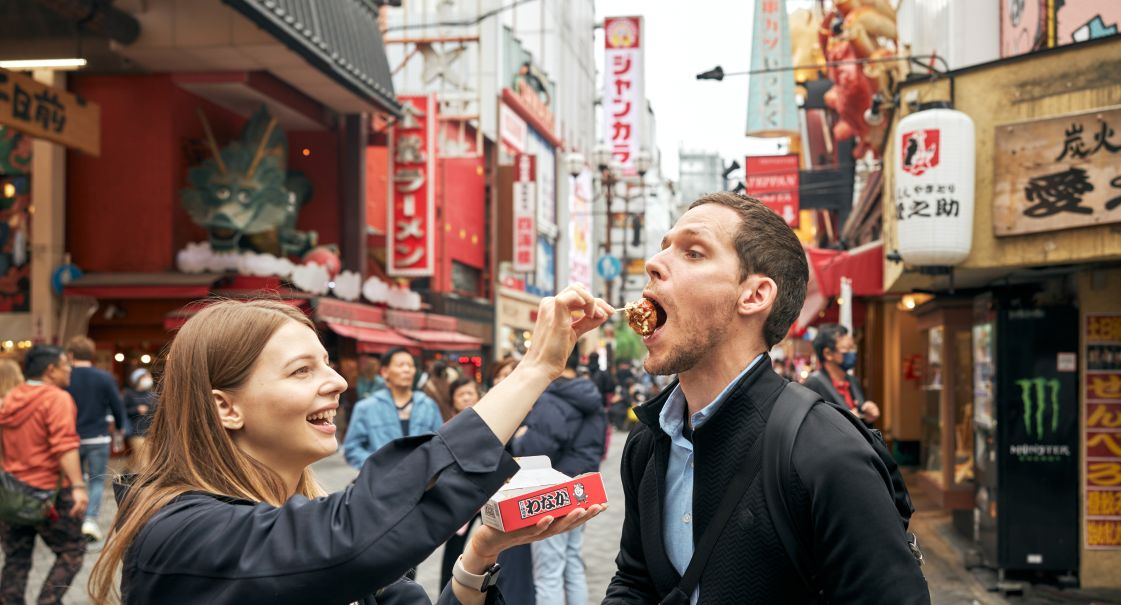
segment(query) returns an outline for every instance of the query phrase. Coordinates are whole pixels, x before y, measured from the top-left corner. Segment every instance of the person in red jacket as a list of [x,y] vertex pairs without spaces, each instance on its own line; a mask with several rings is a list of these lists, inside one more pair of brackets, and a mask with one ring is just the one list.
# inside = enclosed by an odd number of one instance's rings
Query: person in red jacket
[[53,491],[62,484],[54,505],[61,516],[31,526],[0,524],[0,538],[5,558],[0,583],[0,604],[23,604],[36,534],[55,553],[56,559],[42,586],[37,604],[60,604],[71,582],[82,566],[86,542],[81,533],[81,524],[89,501],[79,463],[79,438],[75,428],[76,408],[72,398],[64,389],[69,383],[71,363],[60,348],[48,345],[38,345],[30,349],[25,359],[26,383],[15,388],[7,394],[0,409],[0,437],[3,470],[31,487]]

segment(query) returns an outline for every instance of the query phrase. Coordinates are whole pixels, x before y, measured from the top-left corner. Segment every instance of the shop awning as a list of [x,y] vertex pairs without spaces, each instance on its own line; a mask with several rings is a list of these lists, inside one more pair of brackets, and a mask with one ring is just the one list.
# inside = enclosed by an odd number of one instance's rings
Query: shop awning
[[[845,251],[814,248],[807,248],[806,253],[810,268],[810,273],[807,294],[803,307],[793,327],[794,332],[800,332],[810,325],[829,320],[831,304],[840,294],[841,277],[852,279],[853,297],[874,297],[883,295],[883,241],[876,241],[865,245]],[[854,309],[859,308],[858,301],[854,301]],[[834,312],[833,321],[837,318]]]
[[210,295],[211,285],[223,275],[216,274],[147,273],[89,273],[76,278],[64,286],[64,296],[86,296],[99,299],[193,299],[204,298]]
[[472,351],[481,350],[483,340],[456,332],[437,330],[405,329],[397,329],[401,334],[418,342],[427,350],[438,351]]
[[358,344],[357,351],[361,353],[382,353],[394,347],[403,347],[415,350],[420,348],[420,344],[403,336],[397,332],[386,327],[361,327],[331,322],[326,322],[329,328],[338,335],[356,340]]
[[401,107],[395,96],[390,68],[377,21],[377,7],[367,0],[332,0],[328,2],[310,2],[306,0],[222,0],[225,4],[236,10],[344,88],[395,115],[400,115]]

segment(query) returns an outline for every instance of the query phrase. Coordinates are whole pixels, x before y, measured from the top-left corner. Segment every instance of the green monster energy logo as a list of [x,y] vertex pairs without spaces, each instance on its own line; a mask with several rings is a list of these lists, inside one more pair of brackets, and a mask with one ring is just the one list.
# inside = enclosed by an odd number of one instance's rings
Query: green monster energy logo
[[[1034,405],[1035,434],[1036,438],[1042,440],[1044,432],[1044,417],[1047,406],[1047,391],[1050,391],[1051,423],[1051,433],[1057,432],[1059,421],[1059,397],[1060,383],[1059,379],[1034,378],[1017,380],[1016,384],[1020,387],[1022,400],[1024,408],[1024,422],[1028,434],[1032,435],[1033,407]],[[1033,390],[1035,394],[1034,399],[1032,395]]]

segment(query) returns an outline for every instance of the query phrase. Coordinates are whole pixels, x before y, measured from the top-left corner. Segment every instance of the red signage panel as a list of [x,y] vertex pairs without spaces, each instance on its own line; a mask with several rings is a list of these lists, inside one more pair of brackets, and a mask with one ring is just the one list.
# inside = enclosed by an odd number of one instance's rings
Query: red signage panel
[[747,194],[758,199],[777,213],[792,227],[797,228],[799,224],[799,159],[797,155],[747,157],[745,163],[745,186]]
[[435,268],[434,240],[436,227],[434,205],[436,186],[435,178],[437,105],[434,95],[400,96],[404,116],[389,130],[390,169],[387,252],[388,273],[393,276],[424,277],[433,275]]

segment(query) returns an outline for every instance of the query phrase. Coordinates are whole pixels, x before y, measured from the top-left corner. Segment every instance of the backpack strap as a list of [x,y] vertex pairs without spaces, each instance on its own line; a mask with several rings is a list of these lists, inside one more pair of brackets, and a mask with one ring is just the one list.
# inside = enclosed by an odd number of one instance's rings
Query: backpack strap
[[763,476],[765,501],[769,517],[789,559],[806,587],[818,594],[809,558],[810,546],[804,542],[808,532],[798,526],[796,515],[791,513],[786,480],[792,476],[792,451],[797,434],[804,420],[810,411],[821,399],[817,393],[795,382],[791,382],[786,385],[772,409],[765,428],[764,438],[769,444],[763,457]]

